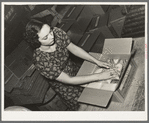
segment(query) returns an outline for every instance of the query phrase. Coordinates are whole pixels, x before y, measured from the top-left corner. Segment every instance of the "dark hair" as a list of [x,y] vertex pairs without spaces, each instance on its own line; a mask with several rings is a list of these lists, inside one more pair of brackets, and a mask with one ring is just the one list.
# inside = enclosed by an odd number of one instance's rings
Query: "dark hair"
[[43,22],[42,24],[42,22],[35,19],[31,19],[27,24],[26,26],[25,41],[26,41],[30,44],[32,48],[36,49],[36,48],[40,47],[41,43],[38,41],[38,37],[39,38],[37,33],[39,32],[44,24]]

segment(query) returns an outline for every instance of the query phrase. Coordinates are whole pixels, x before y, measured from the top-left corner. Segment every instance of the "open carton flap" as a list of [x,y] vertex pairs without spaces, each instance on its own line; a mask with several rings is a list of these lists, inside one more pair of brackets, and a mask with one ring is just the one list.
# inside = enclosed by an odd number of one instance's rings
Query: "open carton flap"
[[131,53],[132,43],[132,38],[115,38],[113,39],[105,39],[104,45],[102,53],[103,55],[108,57],[111,58],[119,58],[123,59],[128,58]]
[[108,104],[108,103],[112,96],[113,92],[114,91],[108,91],[96,89],[89,88],[85,88],[82,93],[78,100],[80,102],[86,103],[98,106],[106,107]]
[[96,65],[90,62],[86,61],[85,60],[82,66],[81,66],[77,74],[77,76],[88,75],[92,74],[94,70],[96,67]]

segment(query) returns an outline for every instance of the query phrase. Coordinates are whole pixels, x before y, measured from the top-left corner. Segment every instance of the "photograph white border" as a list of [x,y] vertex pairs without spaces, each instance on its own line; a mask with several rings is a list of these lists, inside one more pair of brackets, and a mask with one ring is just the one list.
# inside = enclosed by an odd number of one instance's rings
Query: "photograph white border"
[[[131,4],[138,5],[142,4],[145,5],[145,43],[148,47],[147,40],[147,17],[148,13],[147,12],[148,8],[147,6],[147,2],[88,2],[42,2],[2,2],[1,7],[1,34],[2,32],[1,39],[1,57],[1,70],[2,74],[1,81],[1,105],[2,103],[1,109],[2,117],[2,121],[114,121],[146,121],[148,116],[147,111],[148,109],[147,100],[147,67],[145,67],[145,111],[102,111],[74,111],[76,112],[70,111],[66,112],[60,111],[44,111],[46,112],[40,111],[41,112],[35,111],[4,111],[4,30],[4,18],[3,20],[4,14],[4,5],[8,5],[15,4],[13,5],[38,4],[69,4],[69,5],[73,4],[94,5],[102,4],[109,5],[123,5],[123,4],[127,5]],[[145,66],[147,66],[147,60],[145,57]],[[147,50],[145,50],[145,54],[147,54]]]

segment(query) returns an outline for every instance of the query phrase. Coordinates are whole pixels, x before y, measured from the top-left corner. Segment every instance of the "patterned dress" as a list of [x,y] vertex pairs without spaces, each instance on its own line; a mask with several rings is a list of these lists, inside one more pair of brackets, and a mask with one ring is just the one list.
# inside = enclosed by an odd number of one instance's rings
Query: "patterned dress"
[[56,50],[53,52],[47,52],[41,51],[38,47],[34,52],[33,57],[33,61],[35,65],[37,70],[39,70],[42,75],[48,79],[51,86],[55,91],[61,98],[63,102],[67,105],[70,110],[77,110],[79,106],[77,100],[83,90],[83,88],[79,86],[73,85],[64,84],[55,80],[61,73],[62,71],[66,73],[70,76],[75,76],[79,68],[69,57],[69,52],[66,47],[70,44],[70,40],[66,33],[62,30],[60,28],[54,27],[53,31],[54,35],[54,37],[57,47],[56,45]]

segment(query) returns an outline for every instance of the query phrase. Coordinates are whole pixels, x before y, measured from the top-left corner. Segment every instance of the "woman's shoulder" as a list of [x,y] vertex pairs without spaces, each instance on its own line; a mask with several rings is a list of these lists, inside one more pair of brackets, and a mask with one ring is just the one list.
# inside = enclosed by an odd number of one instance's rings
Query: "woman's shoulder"
[[62,31],[62,29],[57,27],[53,27],[53,31]]
[[39,48],[36,48],[33,53],[33,57],[41,56],[42,55],[41,51],[42,52]]
[[56,27],[53,27],[53,32],[57,34],[66,34],[66,32],[60,28]]

